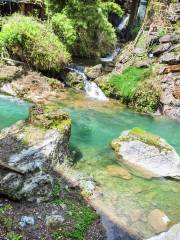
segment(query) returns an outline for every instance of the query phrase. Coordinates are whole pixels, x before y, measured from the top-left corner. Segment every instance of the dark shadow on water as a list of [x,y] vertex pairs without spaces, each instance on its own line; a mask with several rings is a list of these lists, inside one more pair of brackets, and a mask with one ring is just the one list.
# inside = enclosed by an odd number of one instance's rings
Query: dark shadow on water
[[75,146],[76,145],[70,144],[70,152],[73,165],[74,164],[76,164],[81,158],[82,160],[83,155],[80,150],[80,149]]
[[102,224],[106,230],[106,234],[107,240],[142,240],[143,238],[131,232],[130,233],[130,228],[129,230],[122,227],[116,224],[111,220],[110,220],[108,216],[101,213]]

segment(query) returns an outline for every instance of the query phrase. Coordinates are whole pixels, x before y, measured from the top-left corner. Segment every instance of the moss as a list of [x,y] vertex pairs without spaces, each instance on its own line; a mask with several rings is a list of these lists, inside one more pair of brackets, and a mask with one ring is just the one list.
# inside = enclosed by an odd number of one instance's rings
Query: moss
[[66,131],[67,130],[71,127],[71,121],[68,114],[60,110],[58,105],[54,104],[50,104],[52,105],[40,106],[33,106],[30,111],[30,116],[29,120],[32,125],[42,128],[48,129],[52,129],[54,128],[59,130],[62,132]]
[[149,145],[155,146],[156,147],[162,151],[171,151],[172,149],[168,144],[162,143],[160,137],[151,133],[145,131],[139,128],[133,128],[133,129],[129,131],[129,135],[130,139],[132,137],[138,138],[141,141]]
[[74,200],[68,198],[61,200],[57,199],[53,202],[58,205],[65,204],[68,211],[69,216],[73,221],[74,219],[75,225],[70,229],[62,229],[54,233],[53,234],[53,239],[55,240],[60,239],[64,240],[65,239],[84,240],[85,238],[86,233],[89,227],[98,217],[96,213],[89,207],[83,203],[79,202],[75,202]]

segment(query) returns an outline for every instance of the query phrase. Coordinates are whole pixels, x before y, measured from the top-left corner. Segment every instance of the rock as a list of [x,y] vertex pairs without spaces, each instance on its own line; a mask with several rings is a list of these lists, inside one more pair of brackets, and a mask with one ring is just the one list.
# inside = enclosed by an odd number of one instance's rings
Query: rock
[[0,132],[0,156],[1,160],[6,167],[5,168],[1,166],[0,171],[0,192],[12,199],[17,200],[23,199],[30,202],[38,202],[45,201],[51,198],[52,189],[54,180],[51,172],[58,163],[62,163],[69,156],[68,147],[70,132],[70,121],[67,115],[46,106],[46,108],[38,107],[32,108],[29,124],[27,121],[26,123],[20,122],[9,128],[5,129]]
[[1,86],[3,82],[12,81],[13,79],[17,79],[16,78],[21,76],[24,72],[22,68],[21,67],[11,66],[4,65],[0,65],[0,84]]
[[65,220],[64,216],[60,215],[52,215],[50,216],[46,216],[46,226],[50,229],[54,230],[58,229]]
[[34,217],[22,216],[21,218],[21,222],[20,220],[19,224],[21,227],[25,227],[27,225],[34,225],[35,224]]
[[170,222],[169,218],[167,217],[165,213],[158,209],[154,209],[148,216],[148,222],[152,227],[155,231],[156,233],[160,233],[167,230],[168,229],[168,225]]
[[166,43],[162,44],[154,48],[152,52],[154,56],[158,56],[163,53],[169,50],[172,44],[170,43]]
[[82,75],[75,72],[69,72],[66,74],[65,81],[68,86],[73,88],[77,90],[83,90],[84,88],[84,80]]
[[160,74],[167,74],[173,72],[180,72],[180,65],[169,65],[167,66],[166,66],[162,69],[161,70]]
[[180,63],[180,55],[178,52],[177,54],[172,52],[168,53],[164,53],[160,58],[160,62],[162,63],[171,64],[176,64]]
[[64,89],[64,85],[59,81],[54,79],[51,79],[41,75],[40,73],[30,71],[25,74],[21,74],[21,77],[17,78],[13,78],[12,81],[5,83],[1,86],[1,91],[12,95],[18,97],[22,98],[27,100],[28,98],[31,102],[38,103],[47,103],[61,97],[62,94],[60,90]]
[[178,179],[180,178],[180,157],[172,147],[164,140],[157,136],[150,133],[144,131],[138,128],[133,129],[128,131],[123,132],[121,136],[117,139],[112,142],[112,146],[116,153],[119,161],[124,164],[133,171],[134,174],[142,176],[146,178],[159,177],[170,177]]
[[92,195],[96,187],[96,186],[95,182],[91,180],[86,180],[84,179],[79,181],[79,186],[82,190],[81,194],[84,196],[88,196]]
[[178,43],[180,40],[180,35],[176,34],[167,34],[169,35],[165,35],[159,39],[159,42],[162,43]]
[[135,48],[133,51],[134,54],[138,56],[143,56],[145,52],[143,48]]
[[134,64],[137,68],[148,68],[150,66],[150,62],[146,60],[142,60],[137,62]]
[[85,68],[85,73],[87,77],[91,79],[95,79],[101,76],[102,72],[102,64],[98,64],[98,65],[91,67],[89,67]]
[[159,37],[156,33],[156,35],[150,35],[147,40],[146,42],[146,46],[147,48],[151,46],[155,45],[159,43]]
[[172,228],[171,227],[169,231],[162,233],[160,235],[152,237],[149,239],[147,240],[179,240],[180,238],[180,224],[178,224],[174,225]]
[[129,171],[121,167],[114,165],[110,165],[107,167],[107,171],[109,175],[114,177],[118,177],[128,180],[132,179],[132,175],[128,172]]

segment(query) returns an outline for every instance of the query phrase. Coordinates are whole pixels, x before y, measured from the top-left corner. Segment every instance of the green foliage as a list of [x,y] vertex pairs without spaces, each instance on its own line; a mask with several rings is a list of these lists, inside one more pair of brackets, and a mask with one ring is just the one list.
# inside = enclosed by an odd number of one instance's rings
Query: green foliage
[[138,111],[147,113],[156,111],[158,107],[160,99],[160,92],[161,94],[160,88],[160,84],[151,80],[146,80],[148,81],[143,81],[136,90],[133,96],[131,105]]
[[59,197],[61,191],[61,187],[59,183],[57,182],[56,182],[53,187],[52,192],[53,199],[57,199],[55,198]]
[[76,40],[76,32],[73,23],[74,22],[70,19],[64,14],[60,14],[55,14],[52,18],[52,26],[55,33],[59,38],[68,48],[69,49],[71,49]]
[[138,83],[141,81],[145,80],[149,76],[151,72],[149,69],[139,68],[133,67],[131,66],[124,70],[122,74],[113,75],[110,80],[110,84],[114,89],[115,93],[117,97],[121,98],[127,102],[129,101],[134,94],[138,86]]
[[23,240],[23,237],[20,235],[13,232],[11,232],[7,234],[7,239],[10,240]]
[[54,240],[65,239],[84,240],[84,238],[89,226],[93,223],[92,222],[98,218],[97,214],[89,207],[81,203],[78,203],[68,199],[65,199],[63,202],[58,200],[54,201],[56,202],[54,203],[58,205],[64,203],[67,207],[68,211],[71,213],[70,216],[75,222],[75,226],[71,229],[65,230],[61,230],[53,234],[53,238]]
[[73,55],[82,57],[95,58],[106,55],[112,51],[115,45],[117,40],[115,30],[111,24],[108,20],[108,12],[116,12],[119,16],[123,13],[119,5],[114,2],[116,1],[109,0],[105,1],[99,0],[83,1],[85,0],[69,0],[62,4],[64,7],[61,13],[56,15],[52,18],[53,29],[60,39],[67,44],[67,46],[71,48]]
[[8,19],[3,26],[0,35],[0,52],[7,52],[11,57],[25,62],[39,70],[45,71],[49,70],[54,71],[58,71],[63,68],[65,64],[67,64],[70,59],[70,56],[65,47],[59,40],[57,36],[45,25],[42,24],[31,17],[27,17],[19,15],[13,15],[13,16],[8,18]]

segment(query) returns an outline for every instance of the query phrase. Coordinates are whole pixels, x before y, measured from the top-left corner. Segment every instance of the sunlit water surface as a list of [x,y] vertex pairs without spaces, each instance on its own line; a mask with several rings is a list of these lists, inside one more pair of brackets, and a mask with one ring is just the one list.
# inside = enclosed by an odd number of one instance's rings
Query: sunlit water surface
[[29,104],[15,98],[7,96],[0,95],[0,129],[11,126],[11,125],[20,120],[25,120],[28,116],[28,108]]

